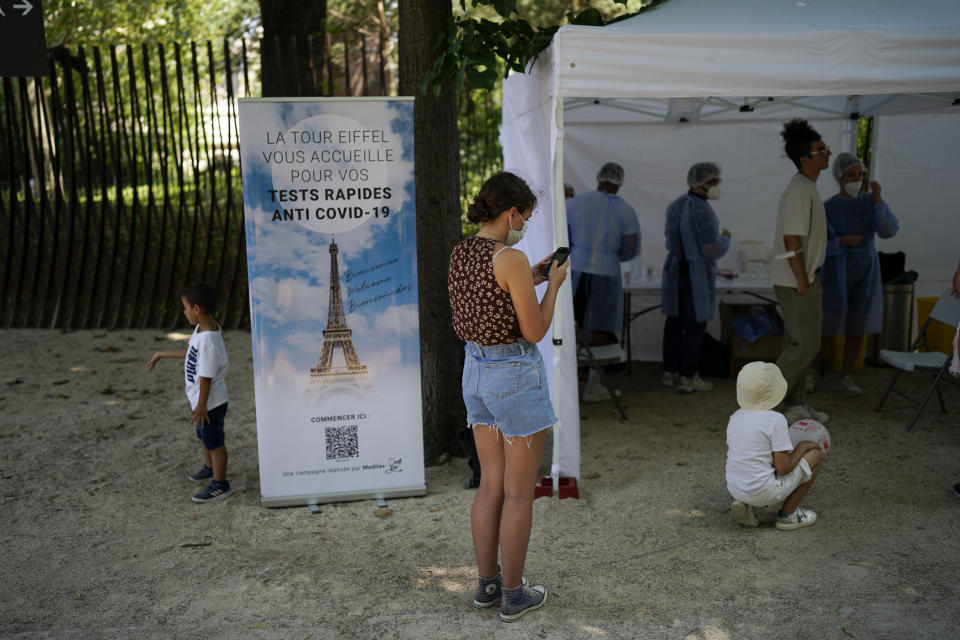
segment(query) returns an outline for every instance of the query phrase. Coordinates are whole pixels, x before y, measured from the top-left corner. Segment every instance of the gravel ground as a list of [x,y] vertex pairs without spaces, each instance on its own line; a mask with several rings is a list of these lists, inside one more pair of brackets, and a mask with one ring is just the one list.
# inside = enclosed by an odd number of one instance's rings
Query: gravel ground
[[[960,638],[960,553],[960,504],[950,489],[960,478],[960,391],[946,388],[947,414],[932,403],[911,433],[904,430],[910,409],[896,397],[882,414],[872,411],[892,372],[870,367],[857,377],[866,397],[850,400],[836,391],[837,373],[821,378],[809,403],[829,413],[834,447],[805,503],[820,515],[816,526],[790,533],[773,529],[770,509],[761,528],[743,529],[732,522],[723,476],[726,419],[736,408],[733,380],[717,380],[714,392],[681,397],[660,387],[657,365],[636,362],[632,376],[615,373],[629,418],[621,422],[610,404],[582,406],[582,476],[579,500],[537,499],[526,574],[550,592],[545,607],[510,625],[471,606],[475,575],[469,529],[470,491],[462,487],[469,468],[459,457],[426,470],[428,496],[390,501],[387,513],[370,501],[323,506],[318,516],[303,507],[270,510],[260,506],[249,333],[228,333],[230,405],[227,430],[233,497],[201,506],[189,501],[198,486],[186,480],[201,458],[189,427],[180,366],[166,360],[150,375],[144,368],[154,350],[175,348],[172,337],[156,331],[76,332],[5,330],[0,365],[0,476],[2,483],[0,638],[645,638],[721,640],[747,638]],[[905,387],[919,391],[930,379],[916,374]]]

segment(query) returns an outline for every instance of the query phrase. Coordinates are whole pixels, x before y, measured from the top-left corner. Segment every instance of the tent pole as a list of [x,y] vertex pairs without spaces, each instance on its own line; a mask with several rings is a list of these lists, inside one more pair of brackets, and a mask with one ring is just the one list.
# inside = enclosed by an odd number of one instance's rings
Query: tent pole
[[[564,136],[563,117],[563,96],[555,96],[555,151],[553,165],[552,192],[555,246],[562,246],[565,242],[566,231],[564,190],[563,185],[563,140]],[[560,460],[560,446],[559,429],[554,428],[552,436],[551,494],[559,494]],[[560,344],[563,336],[562,325],[563,312],[559,313],[555,311],[553,319],[554,369],[555,388],[561,372],[559,360],[556,356],[556,351]],[[553,393],[554,412],[560,416],[559,393]]]

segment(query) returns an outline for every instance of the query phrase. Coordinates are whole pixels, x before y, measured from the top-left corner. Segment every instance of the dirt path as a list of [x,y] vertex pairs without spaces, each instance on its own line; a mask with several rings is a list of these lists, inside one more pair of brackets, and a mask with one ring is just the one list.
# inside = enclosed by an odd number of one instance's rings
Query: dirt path
[[724,640],[746,638],[960,638],[960,504],[950,489],[960,478],[960,392],[946,389],[947,415],[933,403],[910,434],[904,431],[909,409],[897,398],[883,415],[871,410],[891,372],[870,368],[857,378],[867,397],[850,401],[832,390],[837,374],[828,374],[810,403],[830,414],[834,449],[806,503],[821,519],[810,529],[780,533],[769,524],[747,531],[732,523],[723,477],[725,419],[736,408],[732,380],[718,380],[715,392],[682,398],[659,387],[655,365],[635,365],[633,377],[616,374],[630,420],[621,423],[610,405],[583,406],[581,500],[538,499],[526,575],[549,589],[548,605],[511,626],[470,606],[475,576],[468,526],[472,493],[461,485],[469,470],[461,458],[427,470],[428,496],[389,502],[391,514],[379,518],[373,501],[323,506],[318,516],[303,508],[260,508],[249,333],[226,335],[231,360],[228,441],[234,495],[221,503],[195,506],[189,499],[198,486],[186,480],[201,458],[188,426],[180,366],[165,360],[152,375],[143,369],[153,351],[174,346],[161,332],[0,331],[5,348],[0,356],[0,536],[5,552],[0,563],[0,638],[647,638]]

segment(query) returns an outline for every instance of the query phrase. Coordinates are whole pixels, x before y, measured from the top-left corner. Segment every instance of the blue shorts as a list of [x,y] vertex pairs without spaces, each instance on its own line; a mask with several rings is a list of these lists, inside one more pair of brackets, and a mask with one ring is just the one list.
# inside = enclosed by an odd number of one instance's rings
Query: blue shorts
[[202,441],[206,450],[210,451],[224,445],[225,440],[224,425],[224,419],[227,412],[228,402],[207,411],[209,420],[196,428],[197,437]]
[[470,341],[465,346],[466,354],[462,379],[462,390],[467,413],[468,426],[483,425],[496,425],[505,437],[528,436],[555,425],[558,421],[553,409],[548,387],[545,368],[538,348],[525,340],[504,345],[482,346]]

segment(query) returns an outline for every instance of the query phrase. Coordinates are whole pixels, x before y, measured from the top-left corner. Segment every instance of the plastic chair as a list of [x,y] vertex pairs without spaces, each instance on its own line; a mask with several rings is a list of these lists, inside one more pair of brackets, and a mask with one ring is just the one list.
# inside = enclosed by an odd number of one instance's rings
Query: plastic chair
[[[924,349],[929,349],[926,333],[931,322],[935,320],[956,327],[960,321],[960,300],[953,298],[948,289],[942,293],[911,347],[911,351],[880,350],[880,360],[898,369],[876,408],[879,412],[892,391],[918,406],[906,428],[909,432],[935,390],[942,410],[947,412],[939,384],[942,379],[960,387],[954,380],[944,376],[952,360],[952,356],[935,351],[916,352],[921,345]],[[904,371],[913,372],[929,373],[933,375],[933,382],[919,401],[894,388],[898,379]]]

